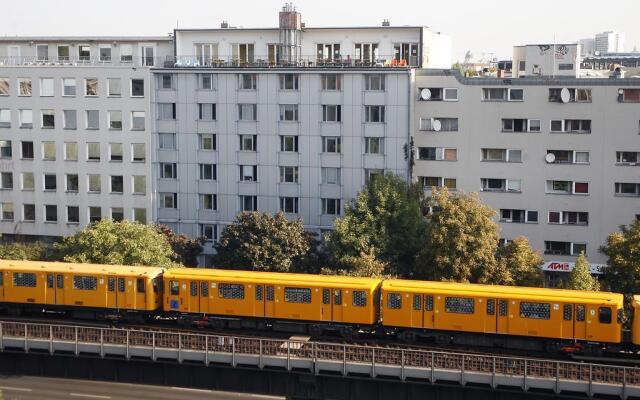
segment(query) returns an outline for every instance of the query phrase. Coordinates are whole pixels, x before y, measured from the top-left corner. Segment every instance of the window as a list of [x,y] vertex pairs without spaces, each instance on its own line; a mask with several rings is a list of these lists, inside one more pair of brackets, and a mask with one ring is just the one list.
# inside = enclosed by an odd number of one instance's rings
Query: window
[[133,190],[131,191],[135,194],[146,194],[146,176],[142,175],[133,175],[132,178]]
[[299,76],[296,74],[281,74],[280,77],[280,90],[298,90],[299,84]]
[[131,114],[131,130],[134,131],[144,131],[145,129],[145,112],[143,111],[132,111]]
[[214,194],[199,194],[199,209],[204,210],[214,211],[217,210],[217,196]]
[[468,314],[474,314],[474,299],[470,298],[450,297],[445,297],[445,311],[449,313]]
[[119,78],[109,78],[107,79],[108,89],[108,96],[111,97],[120,97],[121,95],[121,79]]
[[123,176],[121,175],[112,175],[110,180],[111,184],[111,193],[123,194]]
[[354,59],[356,60],[356,66],[364,65],[367,66],[372,65],[378,58],[378,43],[355,43]]
[[[585,102],[589,103],[592,102],[592,93],[591,89],[586,89],[566,88],[569,94],[569,98],[568,102]],[[562,94],[563,88],[549,88],[549,102],[564,103],[562,99]]]
[[589,194],[589,183],[587,182],[557,181],[559,180],[546,180],[546,193],[553,194]]
[[435,118],[420,118],[419,129],[420,131],[443,132],[458,132],[458,118],[444,118],[439,117]]
[[322,152],[327,153],[340,153],[341,151],[341,138],[339,137],[335,137],[325,136],[323,137],[322,138]]
[[29,78],[18,78],[18,82],[19,96],[29,97],[32,96],[32,80]]
[[585,321],[585,306],[583,305],[576,305],[576,321],[583,322],[581,321]]
[[423,160],[436,160],[457,161],[457,149],[453,148],[446,148],[424,147],[418,147],[418,159]]
[[44,190],[47,191],[56,191],[57,189],[57,181],[56,174],[44,174]]
[[365,90],[370,91],[385,91],[385,76],[382,74],[368,74],[364,76],[365,82]]
[[283,104],[285,105],[280,105],[280,121],[298,121],[298,105],[296,104]]
[[199,164],[200,181],[201,180],[216,180],[217,175],[216,170],[216,164]]
[[200,236],[204,237],[206,241],[213,241],[217,239],[217,225],[209,224],[200,224]]
[[177,177],[177,164],[175,163],[160,163],[160,178],[167,179],[176,179]]
[[159,82],[159,87],[162,89],[172,89],[173,87],[173,75],[169,74],[160,74],[158,78]]
[[21,144],[21,158],[24,159],[33,159],[34,157],[34,146],[32,141],[22,141]]
[[504,192],[521,192],[521,180],[510,179],[488,178],[481,178],[481,191]]
[[340,168],[332,167],[322,167],[322,183],[330,185],[339,185],[341,180]]
[[78,157],[78,155],[77,142],[65,142],[64,145],[64,157],[65,161],[77,161]]
[[41,127],[44,129],[51,129],[55,128],[55,115],[54,110],[41,110]]
[[[589,152],[585,151],[559,150],[547,150],[547,154],[553,154],[553,161],[549,163],[560,164],[588,164],[590,160]],[[549,162],[548,158],[546,162]]]
[[98,96],[98,79],[96,78],[89,78],[85,79],[85,96]]
[[500,209],[500,222],[507,223],[538,223],[538,211],[533,210],[515,209]]
[[14,219],[14,210],[13,203],[6,202],[4,203],[0,203],[0,216],[1,220],[8,221],[13,221]]
[[69,45],[59,45],[57,48],[58,61],[69,61],[70,57]]
[[58,221],[57,210],[57,205],[45,205],[45,222],[47,222],[54,223]]
[[534,119],[502,119],[502,132],[540,132],[541,128],[541,124],[540,120]]
[[212,74],[199,74],[198,77],[198,85],[199,89],[204,90],[214,90],[214,75]]
[[114,221],[119,222],[123,220],[124,220],[124,212],[123,208],[117,207],[113,207],[115,208],[111,208],[111,219]]
[[101,192],[101,179],[100,175],[94,174],[89,174],[88,177],[88,191],[91,193],[97,193]]
[[329,91],[341,91],[342,76],[337,74],[323,74],[321,76],[322,90]]
[[[172,150],[176,148],[175,143],[175,133],[159,133],[158,136],[158,145],[160,149]],[[198,135],[201,136],[203,135]]]
[[550,319],[550,315],[551,309],[550,304],[546,303],[524,302],[520,302],[520,318],[537,319],[543,319],[547,320]]
[[77,129],[77,111],[75,110],[63,110],[63,117],[64,129],[68,129],[73,130]]
[[251,182],[257,181],[257,166],[253,165],[241,165],[240,168],[240,181],[244,181]]
[[622,102],[631,103],[640,103],[640,89],[622,88],[618,90],[619,95],[618,96],[618,101]]
[[246,212],[253,212],[257,211],[258,207],[257,206],[257,196],[244,195],[240,195],[242,196],[239,196],[240,200],[240,203],[241,211]]
[[145,144],[143,143],[132,143],[131,145],[132,157],[132,162],[145,162],[146,160],[145,148]]
[[208,103],[199,103],[198,106],[198,119],[201,120],[215,120],[216,118],[216,104]]
[[586,244],[582,243],[567,242],[555,241],[545,241],[545,249],[544,254],[555,255],[559,255],[576,256],[583,252],[584,252],[586,256]]
[[322,105],[323,122],[341,122],[341,105]]
[[35,220],[35,212],[36,214],[35,204],[23,204],[23,221],[28,222],[34,222]]
[[108,119],[109,129],[112,130],[122,130],[122,111],[108,111]]
[[91,56],[91,52],[90,47],[89,45],[79,45],[78,48],[79,61],[89,61]]
[[67,223],[70,224],[76,224],[80,222],[80,207],[76,206],[67,206]]
[[419,101],[458,101],[458,89],[454,88],[419,88]]
[[284,298],[285,302],[296,303],[304,303],[311,304],[311,289],[307,288],[298,288],[284,287]]
[[495,300],[493,299],[487,299],[486,304],[486,314],[489,315],[495,315]]
[[65,190],[68,192],[78,192],[79,187],[79,183],[78,174],[66,174],[66,186]]
[[413,297],[413,309],[414,311],[418,311],[422,310],[422,296],[418,294],[414,294]]
[[109,146],[109,158],[111,162],[115,161],[119,162],[123,161],[123,148],[122,143],[110,143]]
[[280,182],[283,183],[298,183],[298,167],[290,166],[281,166],[280,169]]
[[0,189],[4,189],[6,190],[13,189],[13,173],[11,172],[0,172]]
[[365,139],[365,154],[383,154],[383,148],[384,138],[378,137],[368,137],[366,138]]
[[100,161],[100,143],[87,143],[87,159],[90,161]]
[[158,119],[161,120],[175,120],[176,116],[176,104],[174,103],[158,103]]
[[101,211],[101,207],[89,207],[89,222],[92,223],[100,221],[102,217]]
[[21,109],[19,112],[20,124],[20,128],[25,128],[29,129],[32,128],[33,124],[33,111],[30,109]]
[[136,281],[136,292],[139,293],[145,293],[146,289],[145,284],[145,280],[142,278],[137,278]]
[[522,155],[521,150],[511,149],[485,148],[481,149],[482,161],[489,161],[496,162],[494,161],[509,162],[522,162]]
[[144,79],[131,79],[131,97],[144,97]]
[[160,201],[160,207],[162,208],[171,209],[175,209],[177,208],[178,198],[177,193],[168,193],[164,192],[166,193],[159,193]]
[[169,289],[170,295],[179,295],[180,284],[179,281],[169,281]]
[[122,63],[132,62],[133,58],[133,48],[132,44],[120,44],[120,59]]
[[210,150],[208,151],[216,150],[216,139],[215,134],[199,134],[199,149],[202,150]]
[[561,211],[560,211],[550,211],[548,215],[548,222],[551,224],[558,224],[581,225],[588,225],[589,215],[588,217],[588,212]]
[[598,319],[599,323],[604,324],[610,324],[612,321],[612,313],[611,308],[607,307],[599,307],[598,310]]
[[0,158],[9,159],[13,158],[12,157],[12,142],[9,140],[0,140]]
[[402,307],[402,298],[401,294],[397,293],[388,293],[387,298],[387,308],[390,309],[401,309]]
[[620,196],[640,196],[640,183],[633,183],[615,182],[615,195]]
[[91,130],[95,130],[99,129],[99,111],[97,110],[86,110],[86,129]]
[[137,222],[142,224],[146,224],[147,220],[146,213],[146,209],[144,208],[134,208],[133,211],[133,220]]
[[385,122],[385,106],[379,105],[366,105],[365,108],[365,122],[372,123],[381,123]]
[[50,97],[54,96],[54,79],[52,78],[40,78],[40,96],[43,97]]
[[229,299],[244,299],[244,285],[240,284],[228,284],[220,283],[218,286],[218,293],[220,298]]
[[523,89],[497,88],[483,88],[483,94],[482,101],[523,101]]
[[280,136],[281,144],[281,151],[284,152],[298,152],[298,137],[296,136],[291,135],[287,135],[285,136]]
[[280,211],[285,212],[283,213],[297,214],[298,212],[298,204],[299,202],[297,197],[280,197]]
[[242,121],[256,121],[257,117],[257,104],[238,104],[238,119]]
[[616,153],[616,163],[620,165],[637,165],[640,160],[640,152],[618,151]]
[[11,113],[9,109],[0,109],[0,127],[5,128],[9,128],[11,125]]
[[425,302],[424,300],[425,306],[425,311],[433,311],[433,309],[434,299],[432,295],[425,295]]
[[550,125],[550,129],[551,133],[591,133],[591,120],[551,120]]
[[24,172],[21,174],[22,184],[22,190],[34,190],[34,176],[33,172]]
[[244,74],[239,74],[239,89],[246,90],[255,90],[257,86],[257,75],[255,74],[250,74],[246,73]]
[[341,199],[323,198],[321,200],[322,214],[327,215],[340,215],[341,211]]
[[13,285],[19,287],[31,287],[35,288],[37,286],[36,277],[36,273],[25,273],[13,272]]
[[97,278],[92,276],[73,276],[73,288],[76,290],[97,290]]
[[0,96],[6,96],[10,95],[10,82],[9,78],[3,78],[0,78]]

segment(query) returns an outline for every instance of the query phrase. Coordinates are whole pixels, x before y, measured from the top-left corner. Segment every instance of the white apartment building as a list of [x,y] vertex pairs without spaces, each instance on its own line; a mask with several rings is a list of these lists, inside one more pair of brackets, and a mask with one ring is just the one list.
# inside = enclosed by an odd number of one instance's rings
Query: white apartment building
[[0,230],[5,240],[14,237],[53,237],[73,234],[91,222],[101,218],[126,219],[151,222],[152,208],[150,95],[153,91],[149,68],[161,63],[173,52],[170,37],[25,37],[0,39]]
[[542,76],[557,76],[578,77],[580,73],[580,56],[581,52],[579,44],[567,44],[534,44],[513,47],[513,64],[512,71],[513,77]]
[[472,78],[466,79],[451,71],[416,70],[412,91],[413,102],[412,125],[416,160],[412,175],[428,187],[443,186],[468,193],[479,192],[483,201],[496,210],[504,241],[524,234],[545,257],[545,271],[570,271],[578,254],[583,250],[592,264],[592,272],[599,273],[607,258],[598,251],[608,234],[640,217],[640,82],[636,79],[579,79],[567,77],[532,77],[517,79]]
[[595,51],[601,54],[604,53],[620,53],[624,52],[625,35],[622,33],[614,31],[604,31],[606,32],[599,33],[595,35]]

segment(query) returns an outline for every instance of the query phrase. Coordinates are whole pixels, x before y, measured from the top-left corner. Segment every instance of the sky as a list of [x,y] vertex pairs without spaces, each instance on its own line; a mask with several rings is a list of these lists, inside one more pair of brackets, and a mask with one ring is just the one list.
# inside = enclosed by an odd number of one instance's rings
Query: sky
[[[299,0],[294,2],[307,26],[377,26],[385,19],[389,19],[392,25],[422,25],[451,36],[453,44],[453,61],[462,60],[467,50],[471,51],[475,58],[486,57],[511,58],[511,50],[514,45],[561,42],[574,42],[606,30],[615,30],[626,34],[626,51],[631,51],[636,44],[640,50],[640,25],[637,21],[640,10],[640,0],[619,0],[613,3],[592,0],[479,1],[463,0],[395,0],[391,1],[369,0]],[[202,28],[219,27],[221,21],[226,20],[234,27],[276,27],[278,23],[278,12],[285,2],[280,0],[24,0],[0,0],[2,4],[3,23],[0,27],[0,36],[36,36],[59,35],[87,36],[100,35],[166,35],[175,28]]]

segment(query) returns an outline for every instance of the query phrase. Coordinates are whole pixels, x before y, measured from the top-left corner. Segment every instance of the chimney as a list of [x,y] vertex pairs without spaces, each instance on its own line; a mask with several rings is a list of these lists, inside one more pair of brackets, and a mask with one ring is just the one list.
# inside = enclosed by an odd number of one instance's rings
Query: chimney
[[389,27],[390,25],[390,21],[388,19],[384,19],[382,22],[382,26],[385,27]]
[[229,27],[228,21],[225,20],[224,22],[223,20],[220,26],[223,29],[228,29]]

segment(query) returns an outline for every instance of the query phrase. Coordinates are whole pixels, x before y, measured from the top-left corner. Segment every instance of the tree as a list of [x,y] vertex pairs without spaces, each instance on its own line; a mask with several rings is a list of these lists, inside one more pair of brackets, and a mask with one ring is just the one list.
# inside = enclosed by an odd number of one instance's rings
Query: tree
[[608,235],[604,245],[600,249],[601,252],[608,256],[607,267],[604,271],[603,277],[603,282],[611,291],[625,294],[627,301],[629,301],[632,294],[636,293],[640,284],[640,221],[635,221],[631,224],[627,225],[622,225],[619,232],[614,232]]
[[202,245],[205,241],[205,238],[201,237],[190,239],[184,234],[177,235],[168,227],[164,225],[157,225],[156,228],[158,232],[164,235],[173,251],[171,258],[172,261],[189,267],[194,267],[198,265],[198,256],[202,253],[203,249]]
[[[416,274],[422,277],[435,280],[448,280],[490,283],[495,281],[498,270],[495,256],[498,240],[498,226],[493,220],[495,211],[482,203],[476,193],[468,195],[461,193],[453,194],[446,188],[434,188],[431,195],[425,202],[425,206],[430,211],[427,216],[426,233],[423,237],[423,248],[416,262]],[[497,277],[499,281],[505,278]]]
[[574,267],[569,276],[569,281],[566,287],[568,289],[594,291],[598,291],[600,287],[598,280],[591,275],[590,270],[590,265],[583,251],[581,252],[576,262]]
[[25,260],[46,261],[54,259],[56,258],[52,253],[50,246],[42,242],[22,243],[17,242],[13,243],[0,244],[0,259],[15,260]]
[[220,268],[286,272],[291,270],[296,263],[310,252],[313,239],[305,230],[301,218],[290,222],[282,212],[275,214],[253,212],[239,214],[231,225],[227,226],[215,246],[217,253],[215,260],[215,266]]
[[497,257],[499,276],[504,278],[497,283],[508,285],[527,286],[538,287],[543,285],[543,275],[540,266],[543,262],[543,259],[539,252],[532,249],[528,240],[525,236],[520,236],[498,249]]
[[109,264],[140,265],[163,267],[168,267],[172,265],[171,259],[173,252],[165,236],[159,232],[155,227],[125,220],[118,222],[111,220],[102,220],[89,226],[75,235],[64,238],[62,242],[56,246],[63,255],[66,262]]
[[326,244],[335,265],[343,264],[353,266],[353,261],[365,255],[375,257],[380,265],[387,265],[390,273],[409,274],[422,245],[425,225],[421,209],[421,189],[406,182],[393,173],[385,175],[373,175],[354,201],[345,206],[345,216],[334,220],[334,230],[326,236]]
[[375,249],[370,249],[370,252],[363,252],[358,256],[344,256],[343,258],[339,259],[337,264],[338,268],[322,268],[321,273],[324,274],[332,274],[362,277],[366,277],[379,278],[383,276],[385,271],[388,267],[386,263],[380,261],[376,255]]

